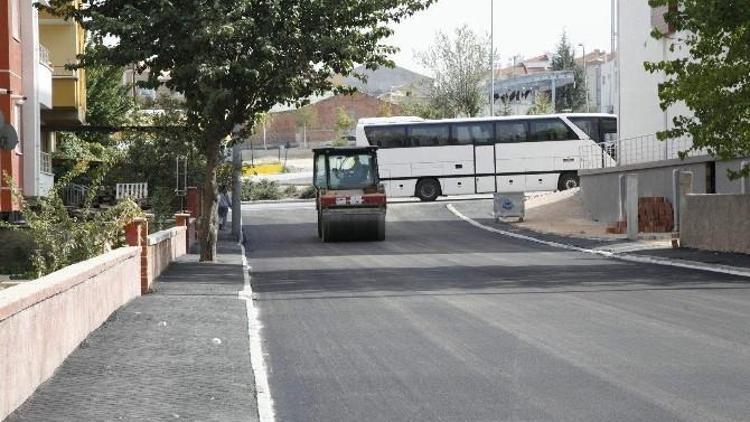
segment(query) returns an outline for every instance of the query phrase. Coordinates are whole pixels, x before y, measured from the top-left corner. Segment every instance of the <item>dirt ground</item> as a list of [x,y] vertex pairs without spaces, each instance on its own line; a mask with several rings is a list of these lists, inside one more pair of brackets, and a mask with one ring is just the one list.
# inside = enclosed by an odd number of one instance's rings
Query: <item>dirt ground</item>
[[517,224],[522,227],[539,232],[586,237],[614,239],[622,238],[622,235],[612,235],[606,233],[607,224],[594,221],[587,216],[580,197],[580,189],[567,190],[569,191],[539,194],[533,194],[526,200],[526,216],[523,222]]

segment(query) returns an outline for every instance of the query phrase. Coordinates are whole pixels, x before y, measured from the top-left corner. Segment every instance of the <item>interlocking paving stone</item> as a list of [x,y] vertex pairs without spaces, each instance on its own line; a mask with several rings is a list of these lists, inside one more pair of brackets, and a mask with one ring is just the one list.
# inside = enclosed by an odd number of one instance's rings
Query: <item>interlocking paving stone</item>
[[140,297],[116,312],[71,354],[50,380],[43,384],[28,401],[7,418],[8,422],[31,421],[165,421],[172,420],[195,421],[257,421],[254,382],[250,361],[245,303],[236,294],[243,288],[240,248],[225,239],[219,246],[219,264],[198,264],[196,255],[188,255],[172,265],[161,277],[154,293]]

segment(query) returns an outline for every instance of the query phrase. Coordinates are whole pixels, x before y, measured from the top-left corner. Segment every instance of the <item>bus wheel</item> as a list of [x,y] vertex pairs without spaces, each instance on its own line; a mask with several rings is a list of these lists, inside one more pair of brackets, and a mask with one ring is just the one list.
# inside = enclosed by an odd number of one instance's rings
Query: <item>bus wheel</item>
[[425,179],[420,181],[417,185],[416,190],[416,195],[420,200],[428,202],[435,201],[439,197],[441,193],[441,189],[440,185],[438,181],[434,179]]
[[558,186],[558,190],[562,191],[577,188],[580,186],[580,179],[576,173],[563,173],[559,179]]

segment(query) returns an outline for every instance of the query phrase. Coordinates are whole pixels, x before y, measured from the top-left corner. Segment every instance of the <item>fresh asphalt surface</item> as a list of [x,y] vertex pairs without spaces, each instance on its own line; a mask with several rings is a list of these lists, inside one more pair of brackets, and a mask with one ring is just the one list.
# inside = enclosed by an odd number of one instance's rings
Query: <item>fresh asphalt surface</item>
[[311,204],[245,207],[245,220],[252,280],[263,327],[263,339],[277,421],[746,421],[750,419],[750,286],[747,279],[667,267],[626,263],[552,248],[487,233],[458,220],[441,204],[395,204],[389,208],[387,241],[378,243],[321,244],[316,237],[315,212]]

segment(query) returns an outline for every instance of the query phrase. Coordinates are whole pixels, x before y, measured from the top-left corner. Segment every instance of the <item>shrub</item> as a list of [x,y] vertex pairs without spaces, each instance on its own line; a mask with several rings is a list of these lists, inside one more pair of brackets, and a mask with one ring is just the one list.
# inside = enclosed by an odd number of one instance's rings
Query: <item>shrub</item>
[[298,195],[298,198],[303,199],[310,199],[315,198],[317,193],[317,189],[313,185],[309,185],[300,191]]
[[10,178],[7,183],[12,187],[13,196],[21,203],[21,211],[27,226],[23,229],[5,224],[5,228],[27,231],[34,246],[30,258],[30,277],[37,278],[61,269],[65,267],[94,257],[124,244],[124,225],[134,218],[144,215],[139,206],[130,199],[124,200],[113,207],[97,213],[91,205],[104,176],[104,169],[96,173],[81,211],[78,216],[71,216],[64,204],[59,191],[72,180],[87,170],[88,164],[82,161],[55,184],[47,197],[39,199],[34,206],[24,200],[23,195]]
[[242,201],[275,200],[282,199],[283,194],[278,183],[274,181],[262,180],[255,182],[246,179],[242,181],[241,198]]

